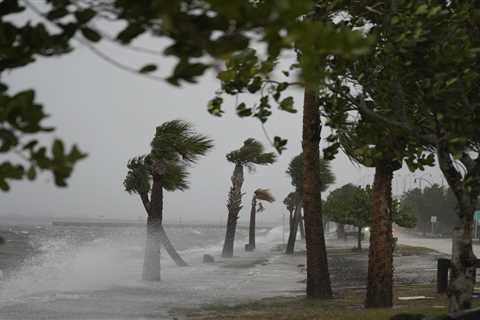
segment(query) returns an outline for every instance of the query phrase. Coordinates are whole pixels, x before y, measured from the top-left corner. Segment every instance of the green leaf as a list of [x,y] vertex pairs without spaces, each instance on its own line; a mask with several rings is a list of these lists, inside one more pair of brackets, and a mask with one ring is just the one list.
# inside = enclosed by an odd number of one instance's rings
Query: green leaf
[[82,27],[81,30],[82,35],[87,39],[92,42],[99,42],[101,39],[101,35],[96,31],[88,27]]
[[236,109],[237,113],[238,116],[243,117],[248,117],[252,115],[252,110],[251,108],[247,108],[245,102],[244,104],[243,102],[239,104]]
[[11,130],[5,129],[0,128],[0,153],[3,153],[8,151],[12,148],[14,147],[18,144],[18,140],[16,136]]
[[224,112],[221,107],[223,102],[223,98],[219,97],[215,97],[215,98],[209,101],[208,106],[208,112],[213,115],[216,116],[221,117]]
[[4,179],[0,179],[0,190],[1,190],[5,192],[9,191],[10,189],[9,185]]
[[64,7],[61,7],[54,9],[49,12],[48,11],[47,18],[50,20],[56,20],[64,17],[65,16],[69,14],[69,11]]
[[156,71],[158,69],[156,65],[154,64],[148,64],[144,66],[139,70],[139,73],[144,74],[150,73]]
[[446,87],[448,87],[452,85],[453,84],[458,81],[458,78],[452,78],[447,81],[446,82]]
[[96,13],[93,9],[89,8],[88,8],[84,10],[76,10],[74,14],[77,20],[80,24],[84,24],[89,22],[94,16],[95,18]]
[[273,144],[278,153],[280,153],[281,154],[285,149],[286,151],[286,146],[289,140],[285,139],[280,138],[282,137],[276,136],[274,138]]
[[418,6],[415,13],[418,15],[420,15],[428,13],[428,5],[426,4],[422,4]]
[[234,80],[235,76],[235,71],[233,70],[225,70],[223,71],[222,71],[217,74],[217,78],[222,81],[224,82],[228,82]]
[[87,157],[87,154],[81,152],[76,145],[73,145],[70,152],[68,156],[68,159],[72,162],[76,162]]
[[289,96],[281,101],[279,105],[279,108],[284,111],[291,113],[296,113],[297,111],[294,107],[294,100],[292,96]]
[[257,76],[258,77],[254,77],[253,81],[247,86],[247,90],[251,93],[255,93],[259,91],[261,89],[263,82],[261,77]]
[[59,159],[63,158],[64,154],[64,146],[62,141],[57,139],[56,139],[53,144],[52,149],[52,153],[54,157],[54,158]]
[[36,170],[34,166],[33,165],[27,170],[26,174],[27,178],[32,181],[33,180],[36,178]]
[[131,23],[123,30],[119,33],[118,32],[117,38],[121,43],[126,44],[130,43],[133,39],[145,32],[145,28],[141,25],[137,23]]
[[281,92],[287,89],[289,85],[289,83],[287,82],[284,82],[280,83],[277,87],[277,91]]

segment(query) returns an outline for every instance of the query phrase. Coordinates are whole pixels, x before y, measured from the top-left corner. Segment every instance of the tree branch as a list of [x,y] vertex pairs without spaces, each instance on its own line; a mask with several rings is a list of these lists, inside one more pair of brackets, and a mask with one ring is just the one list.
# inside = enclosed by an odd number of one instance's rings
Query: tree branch
[[334,87],[326,85],[328,86],[326,87],[334,93],[339,95],[343,98],[348,100],[351,104],[355,106],[359,112],[374,121],[380,122],[400,129],[417,138],[420,142],[430,146],[438,146],[438,140],[435,135],[423,134],[419,133],[416,129],[412,127],[408,124],[404,122],[397,121],[390,118],[384,116],[374,111],[367,106],[366,101],[362,93],[358,95],[357,99],[348,94],[346,94],[337,90]]
[[[148,74],[140,73],[139,70],[124,64],[112,58],[98,49],[94,46],[88,41],[81,37],[75,35],[74,39],[89,49],[93,53],[100,58],[110,64],[124,71],[140,76],[156,81],[166,81],[162,77],[155,76]],[[34,5],[28,0],[21,0],[24,2],[25,6],[32,10],[36,14],[49,24],[60,30],[63,30],[61,26],[54,22],[48,19],[45,14]]]

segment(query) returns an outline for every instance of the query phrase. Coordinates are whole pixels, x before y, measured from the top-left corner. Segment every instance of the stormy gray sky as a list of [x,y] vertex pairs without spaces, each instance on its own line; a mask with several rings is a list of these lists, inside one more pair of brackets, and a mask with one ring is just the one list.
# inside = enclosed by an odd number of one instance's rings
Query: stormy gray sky
[[[96,56],[87,48],[77,45],[74,52],[59,58],[40,59],[32,65],[9,74],[6,80],[11,86],[12,92],[33,87],[37,94],[37,100],[42,103],[51,117],[47,123],[57,128],[53,136],[62,138],[69,143],[76,143],[90,156],[77,166],[67,188],[55,188],[50,174],[43,174],[34,182],[13,183],[11,192],[2,194],[0,216],[13,215],[121,219],[139,219],[145,216],[138,197],[123,192],[122,182],[126,172],[126,162],[133,156],[147,153],[156,126],[166,121],[179,118],[193,122],[199,132],[209,135],[215,142],[215,148],[192,169],[190,178],[191,188],[184,192],[167,193],[165,197],[165,218],[167,222],[190,221],[203,221],[223,223],[226,219],[226,201],[233,165],[226,161],[225,154],[241,145],[245,138],[254,137],[271,149],[258,121],[254,119],[240,119],[234,113],[234,99],[225,101],[226,114],[221,118],[210,116],[206,110],[207,101],[213,97],[218,84],[212,74],[208,74],[197,85],[185,85],[179,88],[131,74],[110,65]],[[288,163],[301,149],[301,112],[294,115],[276,110],[266,126],[269,136],[279,135],[289,139],[287,151],[282,154],[275,165],[268,167],[258,167],[254,174],[246,174],[244,187],[245,195],[244,200],[245,206],[241,213],[241,221],[247,221],[249,206],[253,190],[259,187],[270,188],[277,199],[262,215],[259,221],[280,221],[285,210],[281,200],[293,189],[285,173]],[[331,164],[337,179],[329,191],[346,183],[363,184],[372,183],[373,170],[354,165],[342,154]],[[435,168],[424,172],[410,173],[405,169],[397,173],[393,188],[397,194],[407,188],[418,186],[421,180],[424,186],[432,182],[441,182],[439,171]],[[171,64],[167,59],[128,52],[111,45],[103,45],[101,50],[135,68],[152,61],[159,63],[161,72]],[[301,111],[301,91],[295,91],[296,105]],[[147,38],[143,42],[155,46]],[[414,182],[414,176],[423,178]]]

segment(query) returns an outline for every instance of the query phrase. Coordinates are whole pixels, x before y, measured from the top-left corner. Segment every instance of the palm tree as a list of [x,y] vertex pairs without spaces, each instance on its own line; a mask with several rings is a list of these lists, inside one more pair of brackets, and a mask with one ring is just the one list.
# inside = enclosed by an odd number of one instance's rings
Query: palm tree
[[275,201],[274,197],[272,195],[268,189],[262,189],[260,188],[255,190],[252,199],[252,203],[250,216],[249,231],[249,243],[245,245],[245,251],[254,251],[256,246],[255,239],[255,234],[256,214],[264,211],[264,206],[263,208],[262,202],[258,202],[258,206],[256,201],[265,201],[271,203]]
[[143,274],[143,279],[150,281],[160,281],[160,243],[163,243],[169,253],[178,264],[185,265],[185,263],[172,246],[162,226],[163,214],[163,190],[169,191],[184,190],[188,188],[188,168],[209,151],[213,146],[212,140],[205,136],[195,132],[192,125],[188,122],[180,120],[174,120],[165,123],[156,128],[156,132],[151,144],[151,151],[149,155],[135,158],[129,161],[127,166],[129,170],[124,181],[125,190],[130,193],[136,193],[140,195],[143,204],[147,213],[147,234]]
[[284,198],[283,203],[289,213],[289,235],[292,234],[292,230],[294,223],[294,213],[296,206],[296,194],[295,192],[291,192]]
[[[292,159],[286,172],[289,177],[290,177],[292,186],[295,188],[295,193],[289,201],[294,201],[295,213],[291,220],[290,231],[286,249],[286,254],[293,254],[298,227],[301,221],[301,212],[303,204],[303,199],[304,193],[303,189],[304,169],[304,165],[303,152]],[[317,170],[321,180],[320,191],[323,192],[336,180],[330,168],[330,163],[324,159],[320,159]]]
[[242,205],[242,197],[243,195],[241,190],[244,179],[244,166],[250,171],[254,171],[256,165],[268,165],[274,163],[276,158],[274,153],[270,153],[264,152],[264,148],[261,143],[250,137],[249,139],[245,140],[242,147],[227,154],[227,160],[235,165],[232,177],[231,178],[232,185],[230,189],[227,202],[228,214],[226,232],[224,244],[222,252],[222,257],[228,258],[233,256],[234,241],[237,222]]

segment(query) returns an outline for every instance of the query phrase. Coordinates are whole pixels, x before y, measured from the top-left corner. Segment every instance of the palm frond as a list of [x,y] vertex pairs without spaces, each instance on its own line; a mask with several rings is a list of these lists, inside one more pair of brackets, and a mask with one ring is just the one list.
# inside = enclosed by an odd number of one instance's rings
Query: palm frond
[[128,171],[123,183],[125,190],[129,193],[139,193],[137,194],[147,193],[150,191],[151,185],[150,178],[151,180],[150,167],[148,163],[148,158],[145,156],[140,156],[131,159],[127,164]]
[[241,148],[238,149],[231,152],[226,156],[228,161],[246,166],[250,168],[255,165],[266,165],[274,163],[276,159],[276,155],[272,152],[265,152],[264,146],[258,141],[252,138],[248,138],[250,139],[245,140]]
[[189,188],[188,179],[188,167],[184,163],[172,162],[165,163],[165,173],[162,175],[161,180],[162,187],[167,191],[172,191],[179,190],[183,191]]
[[160,175],[163,188],[168,191],[180,190],[184,190],[188,188],[188,168],[197,161],[200,157],[205,155],[213,146],[213,141],[205,135],[200,134],[195,131],[192,124],[183,120],[173,120],[164,123],[156,128],[155,135],[151,143],[152,150],[150,154],[151,162],[156,164],[155,168],[162,168],[155,172]]
[[204,156],[213,146],[213,141],[206,136],[198,133],[194,130],[192,124],[183,120],[173,120],[164,123],[160,126],[156,128],[156,132],[151,144],[152,150],[151,154],[155,159],[169,161],[184,161],[188,163],[195,163],[200,156]]
[[[290,163],[286,171],[287,175],[291,178],[291,183],[295,188],[298,192],[303,193],[303,177],[304,173],[303,158],[303,152],[293,158]],[[330,185],[334,183],[335,177],[332,171],[331,172],[330,162],[326,160],[321,158],[319,162],[318,171],[319,169],[321,187],[320,187],[322,192],[326,190]]]
[[283,201],[283,203],[286,207],[289,212],[291,212],[295,209],[296,201],[296,196],[295,192],[290,192],[285,198]]
[[265,201],[271,203],[275,201],[275,199],[271,193],[272,192],[268,189],[263,189],[259,188],[254,191],[254,193],[255,195],[258,200]]

